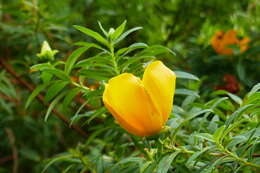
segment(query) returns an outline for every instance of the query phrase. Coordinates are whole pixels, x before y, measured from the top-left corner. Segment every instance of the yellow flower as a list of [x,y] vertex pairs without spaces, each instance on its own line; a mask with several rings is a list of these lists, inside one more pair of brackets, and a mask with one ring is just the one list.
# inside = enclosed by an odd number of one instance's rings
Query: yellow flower
[[250,41],[248,37],[246,37],[241,40],[237,38],[237,32],[234,30],[230,30],[226,32],[220,31],[216,32],[214,36],[213,36],[211,40],[211,44],[215,51],[219,54],[228,55],[232,55],[233,53],[233,49],[228,46],[234,45],[236,45],[240,46],[240,52],[242,53],[248,49],[248,45],[249,41]]
[[176,74],[168,68],[160,61],[155,61],[150,63],[145,70],[142,80],[132,74],[128,73],[124,73],[117,76],[109,80],[108,84],[106,85],[105,90],[103,94],[103,101],[106,107],[111,113],[121,126],[130,133],[139,136],[149,136],[158,133],[166,122],[171,111],[172,107],[173,98],[175,90]]

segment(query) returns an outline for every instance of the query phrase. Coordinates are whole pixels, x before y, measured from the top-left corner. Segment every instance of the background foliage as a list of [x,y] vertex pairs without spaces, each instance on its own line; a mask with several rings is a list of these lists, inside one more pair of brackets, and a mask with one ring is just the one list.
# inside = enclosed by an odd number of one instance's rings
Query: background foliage
[[[99,172],[139,172],[146,173],[155,172],[162,173],[171,172],[178,173],[198,172],[207,173],[238,172],[253,173],[259,171],[260,163],[260,130],[259,123],[260,87],[259,83],[260,65],[260,2],[256,0],[237,1],[233,0],[206,1],[200,0],[153,0],[111,1],[99,0],[58,0],[54,1],[34,0],[0,0],[0,7],[0,66],[0,172]],[[158,135],[143,139],[128,134],[115,123],[112,117],[103,106],[101,99],[105,81],[122,72],[130,72],[141,77],[146,63],[155,59],[160,59],[177,74],[177,83],[173,111],[165,129]],[[236,29],[241,37],[248,36],[250,40],[249,48],[244,54],[236,53],[232,56],[217,55],[209,43],[216,30],[225,30]],[[228,85],[239,86],[235,91],[230,91]],[[224,80],[227,75],[232,76],[233,81]],[[106,31],[102,31],[101,24]]]

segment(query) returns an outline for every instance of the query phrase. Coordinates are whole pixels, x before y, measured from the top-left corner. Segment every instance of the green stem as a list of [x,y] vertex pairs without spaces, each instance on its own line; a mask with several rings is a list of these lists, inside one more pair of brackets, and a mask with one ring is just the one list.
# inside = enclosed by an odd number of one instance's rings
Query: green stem
[[239,157],[233,153],[231,152],[219,143],[216,143],[219,149],[223,152],[229,156],[242,163],[248,166],[259,168],[260,168],[260,165],[257,165],[253,163],[247,161]]
[[[216,143],[218,148],[224,153],[230,157],[231,157],[240,162],[244,164],[245,165],[253,167],[260,168],[260,165],[255,164],[251,162],[249,162],[239,157],[222,146],[221,144],[217,143]],[[169,146],[165,145],[164,144],[165,148],[170,149],[175,151],[179,151],[183,153],[189,154],[193,154],[196,152],[188,150],[184,148],[180,148],[173,146]],[[209,153],[210,155],[217,156],[222,156],[225,154],[219,153]]]
[[152,157],[148,150],[143,147],[145,146],[140,145],[137,140],[133,137],[131,137],[132,140],[135,146],[144,154],[147,159],[152,160],[154,159]]
[[120,73],[118,67],[117,61],[114,53],[114,48],[112,44],[110,44],[110,51],[112,59],[114,69],[117,75],[121,74]]
[[88,91],[89,91],[89,88],[85,86],[79,84],[73,81],[71,81],[71,84],[83,90]]

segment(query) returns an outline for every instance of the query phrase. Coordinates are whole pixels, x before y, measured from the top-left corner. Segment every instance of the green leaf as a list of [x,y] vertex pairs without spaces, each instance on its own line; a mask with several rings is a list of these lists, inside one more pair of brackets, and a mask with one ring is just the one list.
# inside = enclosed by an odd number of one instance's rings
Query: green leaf
[[143,172],[140,173],[153,173],[156,168],[157,164],[158,163],[154,162],[152,163],[147,166],[148,167],[144,169]]
[[133,28],[123,33],[120,37],[113,41],[115,42],[112,43],[116,44],[121,41],[126,37],[133,32],[137,31],[138,30],[142,29],[142,27],[136,27],[134,28]]
[[139,56],[156,56],[161,54],[170,53],[175,56],[176,56],[175,52],[168,48],[164,46],[158,45],[155,45],[148,47],[136,55]]
[[167,173],[171,165],[171,164],[175,158],[180,152],[181,151],[176,151],[176,152],[169,154],[168,154],[161,159],[158,165],[158,168],[156,173]]
[[139,63],[140,61],[145,62],[146,62],[156,59],[155,57],[149,56],[141,56],[139,57],[133,57],[129,58],[126,62],[121,65],[120,66],[120,71],[124,72],[127,71],[129,70],[127,68],[131,65],[135,63]]
[[237,72],[238,76],[240,79],[240,80],[245,81],[246,81],[246,73],[244,65],[243,66],[242,62],[239,62],[236,67]]
[[212,112],[212,109],[205,109],[195,112],[190,113],[188,114],[192,114],[184,120],[186,121],[184,122],[189,121],[194,118],[200,115],[205,113],[209,113]]
[[212,135],[208,133],[199,133],[197,134],[193,135],[195,136],[203,139],[207,139],[206,140],[211,142],[215,142]]
[[68,173],[68,171],[72,168],[76,166],[73,164],[71,166],[70,164],[67,168],[62,171],[62,173]]
[[250,97],[251,96],[259,90],[260,90],[260,83],[259,83],[255,85],[247,95],[247,97]]
[[37,95],[50,84],[47,83],[45,84],[39,85],[38,87],[34,89],[34,90],[28,98],[25,105],[26,110],[30,104]]
[[191,165],[192,165],[193,160],[195,162],[197,161],[195,160],[207,151],[215,147],[213,146],[209,147],[206,147],[199,151],[194,153],[191,157],[189,157],[188,161],[184,164],[188,166]]
[[64,87],[70,82],[66,81],[62,81],[58,80],[60,81],[56,81],[48,90],[45,96],[45,101],[47,102],[51,100],[53,98],[63,89],[64,89]]
[[212,96],[221,95],[227,95],[235,102],[240,105],[242,105],[243,102],[241,98],[236,95],[233,94],[228,92],[228,91],[223,90],[220,90],[216,91],[211,94]]
[[138,157],[129,157],[125,158],[121,160],[117,163],[116,164],[115,166],[122,164],[131,163],[129,162],[134,162],[138,163],[144,161],[144,158]]
[[119,55],[124,54],[121,56],[124,56],[133,51],[137,49],[147,48],[148,46],[147,44],[143,43],[133,43],[135,44],[131,44],[129,47],[125,48],[119,49],[116,54]]
[[11,115],[13,112],[12,108],[9,103],[6,102],[2,99],[0,99],[0,105],[1,109],[5,110],[5,111]]
[[246,111],[250,108],[254,106],[253,104],[247,104],[249,105],[245,105],[241,107],[233,113],[225,123],[226,127],[226,128],[240,116]]
[[40,76],[41,76],[41,78],[44,84],[45,83],[50,83],[51,80],[53,76],[53,74],[46,71],[43,71]]
[[151,165],[153,162],[152,161],[148,161],[142,165],[140,169],[140,173],[144,173]]
[[31,71],[35,71],[44,70],[46,68],[52,68],[51,64],[49,62],[47,63],[43,63],[35,65],[33,65],[30,69]]
[[83,125],[87,123],[88,124],[95,118],[98,116],[102,115],[103,113],[107,112],[107,109],[104,107],[102,107],[94,111],[93,112],[90,116],[90,117]]
[[38,153],[34,150],[31,149],[31,148],[23,147],[25,148],[21,148],[19,151],[20,154],[25,158],[29,160],[31,160],[37,162],[41,161],[41,157],[40,157],[39,153]]
[[83,47],[79,48],[74,51],[73,52],[68,58],[65,65],[65,73],[68,75],[71,71],[78,58],[88,49],[90,48],[91,45],[89,45],[89,47]]
[[177,78],[184,79],[196,80],[199,81],[199,78],[189,73],[181,71],[174,71],[176,75]]
[[213,133],[213,137],[216,142],[220,142],[221,137],[223,137],[223,133],[225,129],[225,125],[222,126],[216,130],[214,134]]
[[112,41],[113,40],[118,38],[123,32],[125,28],[127,21],[126,20],[117,28],[116,29],[112,35],[111,36]]
[[91,70],[84,69],[80,71],[80,75],[82,75],[89,79],[103,80],[107,80],[112,77],[113,77],[113,74],[109,74],[109,73],[103,71]]
[[42,173],[44,173],[50,166],[56,162],[66,160],[73,157],[73,155],[69,153],[63,153],[65,154],[60,154],[57,156],[49,160],[48,164],[46,164],[41,172]]
[[66,80],[69,81],[70,79],[68,75],[62,71],[58,69],[53,68],[49,68],[44,70],[46,72],[48,72],[54,75],[60,79],[62,80]]
[[97,166],[97,173],[104,173],[105,172],[104,167],[104,163],[102,155],[100,157],[99,155],[99,159],[98,157],[96,168]]
[[54,108],[64,96],[66,93],[67,92],[65,92],[61,94],[54,99],[49,106],[45,115],[44,121],[48,121],[47,120],[51,112]]
[[81,46],[89,48],[93,47],[99,49],[100,50],[107,51],[105,49],[98,45],[94,43],[84,42],[85,41],[82,41],[74,43],[74,45],[79,46]]
[[191,90],[185,89],[176,89],[175,92],[176,95],[189,95],[197,97],[200,97],[197,92]]
[[204,169],[201,173],[212,173],[216,167],[218,165],[222,163],[225,158],[226,160],[227,156],[222,156],[224,157],[221,157],[216,160],[212,163],[208,164],[210,165]]
[[92,66],[90,65],[96,63],[112,66],[113,65],[113,61],[112,63],[110,56],[111,58],[110,54],[109,56],[104,54],[99,54],[101,55],[96,55],[96,56],[85,59],[78,62],[75,67],[81,67],[86,68],[86,66],[88,67]]
[[102,43],[107,46],[109,46],[109,44],[105,38],[104,38],[98,33],[94,31],[84,27],[75,25],[73,26],[78,30],[91,37],[95,39],[101,43]]
[[243,101],[241,98],[236,95],[235,95],[231,93],[227,93],[227,94],[231,99],[237,103],[237,104],[242,105]]
[[99,27],[106,37],[108,37],[108,33],[107,32],[103,27],[101,23],[101,22],[98,21],[98,23]]
[[63,106],[64,108],[68,107],[72,100],[80,91],[80,89],[79,88],[75,88],[71,90],[70,90],[65,97],[63,102]]

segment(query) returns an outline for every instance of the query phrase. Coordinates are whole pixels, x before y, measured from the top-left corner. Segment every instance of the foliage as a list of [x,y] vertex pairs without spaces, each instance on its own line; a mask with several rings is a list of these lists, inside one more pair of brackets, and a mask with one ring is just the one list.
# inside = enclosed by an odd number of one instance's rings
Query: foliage
[[[0,47],[0,66],[4,68],[0,73],[0,172],[86,172],[117,172],[164,173],[168,172],[179,173],[193,172],[210,173],[227,173],[231,172],[252,173],[260,171],[260,122],[260,84],[259,78],[260,70],[259,47],[260,5],[257,0],[235,1],[222,0],[218,1],[186,0],[165,1],[153,0],[149,1],[135,0],[128,2],[123,1],[85,0],[74,1],[70,0],[55,1],[33,0],[1,0],[0,5],[1,29],[0,39],[5,41]],[[133,136],[121,128],[103,105],[102,96],[105,85],[111,78],[125,72],[132,73],[141,78],[146,64],[157,59],[161,60],[177,74],[177,83],[173,108],[166,126],[159,134],[145,138]],[[234,55],[218,55],[210,45],[210,40],[217,30],[229,30],[236,29],[239,36],[250,38],[249,49],[242,54],[233,47]],[[237,86],[236,90],[229,90],[228,84]],[[231,76],[232,80],[227,80],[226,76]],[[119,26],[113,29],[108,26]]]

